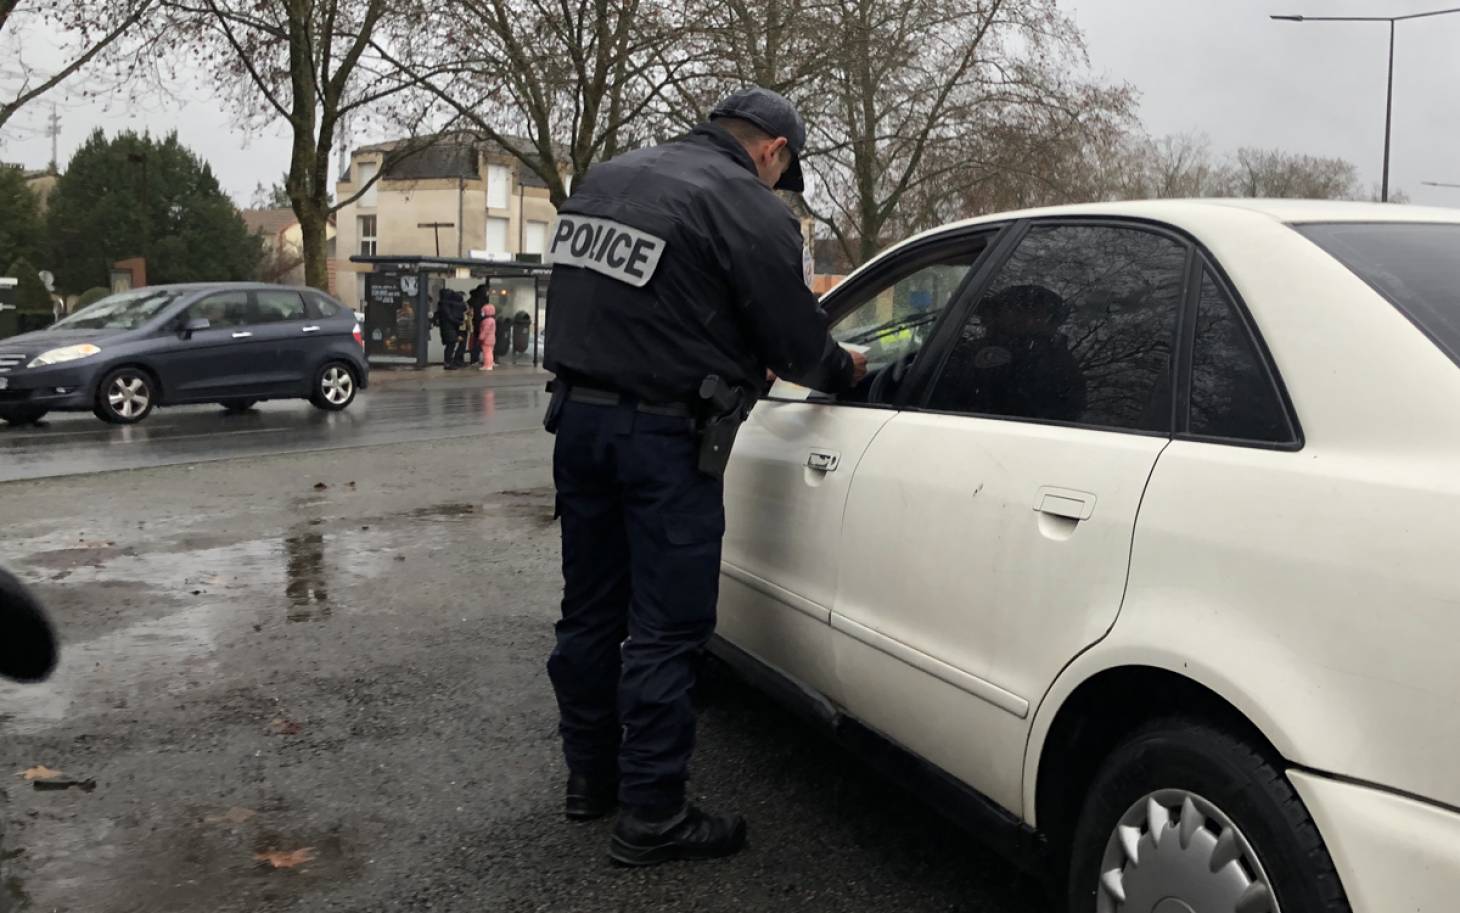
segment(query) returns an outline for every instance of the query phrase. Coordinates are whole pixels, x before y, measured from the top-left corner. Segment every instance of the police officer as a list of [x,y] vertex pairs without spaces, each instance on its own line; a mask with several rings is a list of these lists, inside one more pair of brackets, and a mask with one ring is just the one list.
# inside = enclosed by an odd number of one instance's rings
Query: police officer
[[[686,803],[685,782],[695,733],[690,694],[697,658],[714,632],[724,521],[721,472],[729,443],[716,456],[704,442],[709,429],[741,420],[770,370],[789,380],[832,394],[851,387],[866,373],[866,360],[837,346],[803,277],[800,226],[772,188],[801,191],[805,125],[788,100],[763,88],[734,92],[713,109],[709,120],[678,141],[632,152],[593,167],[561,209],[549,243],[549,368],[557,377],[546,423],[556,434],[554,473],[561,519],[565,593],[548,670],[557,695],[568,778],[565,810],[571,820],[599,817],[620,806],[609,855],[620,863],[641,865],[733,854],[745,844],[745,822],[738,816],[714,816]],[[700,398],[717,387],[737,405],[732,416]]]

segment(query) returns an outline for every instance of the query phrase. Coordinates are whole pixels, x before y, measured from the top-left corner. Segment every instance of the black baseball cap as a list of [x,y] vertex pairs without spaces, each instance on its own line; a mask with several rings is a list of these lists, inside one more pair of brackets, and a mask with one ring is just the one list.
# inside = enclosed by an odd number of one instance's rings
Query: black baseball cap
[[798,192],[804,191],[804,181],[799,159],[806,142],[806,128],[803,120],[789,100],[774,91],[760,87],[753,86],[736,91],[718,103],[710,113],[711,120],[723,117],[737,118],[753,124],[773,137],[785,137],[791,154],[791,164],[774,188]]

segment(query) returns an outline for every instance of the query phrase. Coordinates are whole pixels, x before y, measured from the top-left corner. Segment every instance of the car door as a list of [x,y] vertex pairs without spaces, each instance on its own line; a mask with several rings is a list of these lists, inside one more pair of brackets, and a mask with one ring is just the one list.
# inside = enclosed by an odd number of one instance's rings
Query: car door
[[857,389],[836,400],[780,380],[755,408],[739,435],[725,483],[727,530],[724,545],[718,631],[722,636],[780,671],[823,694],[834,695],[835,683],[827,625],[836,588],[843,511],[853,472],[868,444],[895,413],[896,386],[887,380],[890,372],[904,368],[934,331],[993,232],[960,232],[919,243],[882,261],[831,294],[823,303],[833,316],[833,335],[844,344],[867,348],[871,373]]
[[[192,303],[166,331],[152,360],[161,381],[164,396],[168,402],[209,401],[219,396],[236,394],[249,388],[254,334],[250,325],[251,305],[248,290],[228,289],[209,294]],[[180,333],[180,327],[189,320],[207,319],[208,327],[189,334]]]
[[257,375],[258,391],[265,395],[293,396],[308,393],[316,360],[314,355],[321,350],[326,329],[325,322],[308,317],[304,300],[299,291],[287,288],[257,289],[252,292],[253,304],[254,362],[252,366]]
[[1032,710],[1062,667],[1111,628],[1121,605],[1137,509],[1154,465],[1171,437],[1174,339],[1193,254],[1188,243],[1174,235],[1131,224],[1038,222],[1028,226],[1007,260],[981,289],[936,369],[925,372],[917,404],[886,423],[857,467],[845,512],[841,575],[830,621],[843,697],[850,712],[1012,810],[1020,808],[1023,754]]

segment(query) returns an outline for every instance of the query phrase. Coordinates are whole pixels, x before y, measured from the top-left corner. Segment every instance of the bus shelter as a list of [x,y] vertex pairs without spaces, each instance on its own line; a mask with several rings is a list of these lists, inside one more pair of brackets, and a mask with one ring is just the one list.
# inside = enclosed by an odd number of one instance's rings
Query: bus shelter
[[412,364],[423,368],[436,359],[435,352],[440,346],[431,324],[440,291],[448,287],[466,294],[474,287],[485,285],[489,302],[496,307],[498,326],[497,357],[510,363],[530,356],[532,365],[540,365],[544,343],[545,298],[551,267],[537,261],[411,256],[353,256],[350,261],[371,266],[370,272],[364,274],[364,331],[367,359],[373,364]]

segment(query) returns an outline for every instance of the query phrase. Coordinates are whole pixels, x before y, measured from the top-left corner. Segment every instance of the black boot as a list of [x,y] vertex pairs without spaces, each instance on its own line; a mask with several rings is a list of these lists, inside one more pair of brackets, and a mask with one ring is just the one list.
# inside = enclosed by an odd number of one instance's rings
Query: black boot
[[746,840],[746,825],[743,817],[710,815],[687,803],[675,814],[664,820],[652,820],[633,810],[624,810],[619,816],[611,838],[609,854],[613,861],[622,865],[646,866],[674,860],[709,859],[732,855],[744,847]]
[[585,776],[573,774],[569,776],[565,792],[565,812],[567,819],[580,821],[601,818],[613,810],[616,806],[617,783],[611,780],[595,780]]

